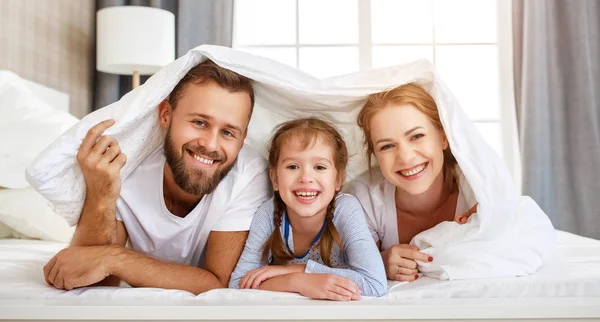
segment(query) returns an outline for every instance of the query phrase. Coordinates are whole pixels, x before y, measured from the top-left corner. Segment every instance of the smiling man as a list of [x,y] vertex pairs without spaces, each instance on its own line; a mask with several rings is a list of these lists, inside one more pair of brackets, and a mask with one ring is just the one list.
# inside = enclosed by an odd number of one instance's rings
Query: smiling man
[[265,159],[244,144],[248,124],[253,110],[254,96],[251,80],[221,67],[209,60],[192,68],[158,107],[158,124],[166,130],[165,144],[149,155],[125,181],[121,182],[120,171],[127,159],[113,138],[101,134],[115,122],[107,120],[90,129],[80,148],[77,158],[86,181],[86,198],[78,226],[70,246],[53,257],[43,269],[47,283],[59,289],[70,289],[92,285],[117,285],[122,280],[133,286],[187,290],[196,294],[217,288],[227,287],[229,279],[243,249],[254,213],[263,201],[270,197],[270,188]]

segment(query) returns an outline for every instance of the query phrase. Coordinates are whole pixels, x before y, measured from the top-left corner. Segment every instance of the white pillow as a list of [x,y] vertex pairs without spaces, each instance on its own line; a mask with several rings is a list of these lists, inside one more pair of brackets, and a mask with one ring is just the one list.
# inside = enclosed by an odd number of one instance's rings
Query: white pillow
[[0,190],[0,226],[3,225],[15,231],[9,236],[4,237],[17,236],[50,241],[69,242],[74,232],[74,228],[69,226],[65,220],[51,209],[48,202],[45,198],[32,188],[25,188],[23,189],[4,189]]
[[0,187],[13,188],[24,188],[30,186],[25,178],[25,170],[39,154],[64,132],[76,123],[78,119],[68,113],[53,108],[35,96],[27,86],[25,81],[12,72],[6,71],[0,71],[0,139]]

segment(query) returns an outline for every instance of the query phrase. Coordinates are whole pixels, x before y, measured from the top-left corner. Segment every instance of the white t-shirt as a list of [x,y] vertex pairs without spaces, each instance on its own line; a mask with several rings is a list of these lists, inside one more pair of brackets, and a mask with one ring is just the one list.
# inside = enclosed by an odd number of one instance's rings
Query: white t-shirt
[[[378,167],[372,168],[372,180],[368,171],[360,175],[348,184],[348,186],[345,190],[356,197],[360,202],[365,212],[370,232],[375,242],[381,241],[381,249],[385,250],[396,244],[399,244],[398,234],[397,215],[395,201],[395,192],[396,186],[389,182],[383,175]],[[459,195],[456,208],[456,215],[461,215],[469,210],[468,202],[462,191],[459,187]]]
[[162,146],[146,158],[122,184],[121,194],[117,202],[117,219],[123,222],[129,235],[129,245],[134,250],[164,261],[202,267],[204,262],[204,252],[209,233],[213,231],[248,231],[254,215],[261,204],[271,196],[271,187],[267,172],[266,160],[257,152],[245,144],[240,151],[234,166],[211,194],[204,196],[196,207],[186,216],[182,218],[171,214],[165,204],[163,193],[163,182],[165,158]]

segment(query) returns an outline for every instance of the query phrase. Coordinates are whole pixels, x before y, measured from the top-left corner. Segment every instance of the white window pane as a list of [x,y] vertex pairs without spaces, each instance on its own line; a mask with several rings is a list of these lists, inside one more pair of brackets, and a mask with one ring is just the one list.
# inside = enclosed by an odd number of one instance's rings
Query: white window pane
[[437,43],[477,43],[479,42],[492,43],[496,42],[497,36],[497,5],[496,0],[435,0],[434,4],[435,20],[435,39]]
[[398,65],[412,62],[421,59],[426,59],[433,63],[433,46],[373,46],[372,57],[373,61],[372,66],[375,68]]
[[244,51],[249,53],[255,55],[266,57],[277,61],[295,68],[297,68],[297,55],[296,48],[279,48],[275,47],[261,48],[242,48],[235,48],[238,50]]
[[473,45],[471,46],[437,46],[435,64],[442,80],[452,91],[457,98],[463,109],[472,120],[499,120],[499,85],[498,74],[499,64],[496,45]]
[[295,0],[235,0],[234,43],[238,45],[277,44],[296,44],[296,5]]
[[433,22],[432,17],[433,15],[432,0],[372,0],[371,5],[371,16],[372,38],[373,43],[377,44],[384,43],[433,43]]
[[482,135],[488,144],[504,159],[503,155],[502,146],[502,136],[500,124],[497,122],[489,122],[481,123],[475,122],[476,127]]
[[324,78],[355,72],[359,70],[358,47],[305,47],[299,49],[299,69],[300,69],[318,78]]
[[299,10],[299,40],[300,44],[358,44],[358,0],[298,0]]

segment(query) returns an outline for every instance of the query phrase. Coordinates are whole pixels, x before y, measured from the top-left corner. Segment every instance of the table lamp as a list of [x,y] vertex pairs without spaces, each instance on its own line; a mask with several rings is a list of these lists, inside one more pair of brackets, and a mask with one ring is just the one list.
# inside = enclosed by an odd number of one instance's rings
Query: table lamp
[[102,72],[123,75],[132,75],[132,88],[140,86],[140,75],[149,75],[153,74],[175,59],[175,16],[170,12],[162,9],[138,6],[114,6],[102,9],[97,12],[97,34],[96,69]]

